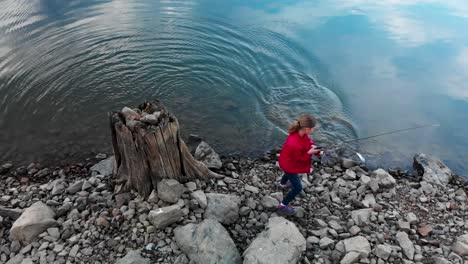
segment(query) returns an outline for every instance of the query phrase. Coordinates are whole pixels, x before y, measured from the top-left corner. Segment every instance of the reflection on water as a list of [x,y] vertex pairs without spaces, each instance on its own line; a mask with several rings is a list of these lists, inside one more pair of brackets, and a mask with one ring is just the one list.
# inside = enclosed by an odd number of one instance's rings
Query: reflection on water
[[364,1],[212,1],[155,1],[143,0],[83,1],[3,0],[0,16],[0,159],[18,161],[48,159],[71,160],[91,151],[110,151],[106,112],[154,98],[163,100],[180,119],[184,133],[201,134],[222,153],[258,154],[282,143],[287,126],[300,112],[311,111],[319,117],[320,125],[316,139],[323,144],[428,123],[441,123],[441,128],[407,132],[364,143],[360,146],[375,161],[406,167],[415,151],[425,151],[440,157],[462,174],[468,169],[464,161],[468,139],[466,116],[468,92],[464,85],[468,80],[468,48],[464,29],[467,23],[468,7],[461,1],[442,2],[433,0],[368,2]]

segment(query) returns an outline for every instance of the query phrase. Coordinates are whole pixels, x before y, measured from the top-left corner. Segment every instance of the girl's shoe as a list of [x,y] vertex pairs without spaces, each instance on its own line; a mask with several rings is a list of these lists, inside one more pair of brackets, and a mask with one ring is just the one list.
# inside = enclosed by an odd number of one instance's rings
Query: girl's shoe
[[289,205],[285,206],[281,204],[279,205],[278,206],[278,213],[288,215],[295,215],[296,213],[296,209]]
[[282,190],[284,190],[289,189],[292,185],[290,181],[288,180],[286,184],[285,185],[281,184],[281,181],[280,180],[276,182],[277,187]]

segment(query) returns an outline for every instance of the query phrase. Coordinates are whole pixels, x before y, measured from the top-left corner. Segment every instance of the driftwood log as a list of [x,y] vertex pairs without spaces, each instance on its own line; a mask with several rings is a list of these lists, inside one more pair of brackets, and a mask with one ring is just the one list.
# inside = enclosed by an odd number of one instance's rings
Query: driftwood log
[[204,164],[193,157],[188,147],[181,138],[179,130],[179,124],[175,116],[168,112],[160,101],[141,104],[134,110],[126,107],[120,112],[113,112],[109,113],[112,136],[112,143],[116,161],[116,166],[113,180],[115,193],[125,192],[133,189],[142,195],[147,197],[162,179],[174,179],[182,183],[196,179],[221,178],[224,177],[208,169]]

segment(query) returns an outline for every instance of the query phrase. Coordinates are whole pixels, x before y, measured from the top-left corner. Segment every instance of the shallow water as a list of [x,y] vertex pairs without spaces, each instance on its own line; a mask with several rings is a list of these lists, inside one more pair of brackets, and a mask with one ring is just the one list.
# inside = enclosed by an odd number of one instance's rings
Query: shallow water
[[0,22],[0,161],[68,161],[80,158],[90,152],[109,152],[110,148],[107,112],[155,98],[163,100],[179,119],[185,137],[190,133],[201,135],[220,152],[255,155],[282,143],[289,123],[301,112],[313,112],[321,121],[315,140],[322,144],[428,123],[441,123],[439,128],[420,129],[361,143],[360,149],[373,164],[409,167],[413,152],[424,151],[439,157],[458,172],[464,174],[468,171],[466,160],[468,137],[468,91],[465,84],[468,79],[468,47],[467,43],[468,5],[460,1],[386,1],[382,4],[365,1],[172,1],[129,0],[97,1],[1,0]]

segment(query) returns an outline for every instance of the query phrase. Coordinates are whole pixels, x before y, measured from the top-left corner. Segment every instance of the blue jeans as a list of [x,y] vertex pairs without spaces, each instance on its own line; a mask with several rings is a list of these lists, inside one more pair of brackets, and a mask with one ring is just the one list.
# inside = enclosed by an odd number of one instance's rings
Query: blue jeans
[[284,185],[286,184],[288,180],[292,183],[292,188],[284,199],[282,203],[285,205],[287,205],[301,192],[303,188],[302,185],[301,180],[298,174],[292,174],[284,173],[284,174],[281,179],[281,184]]

